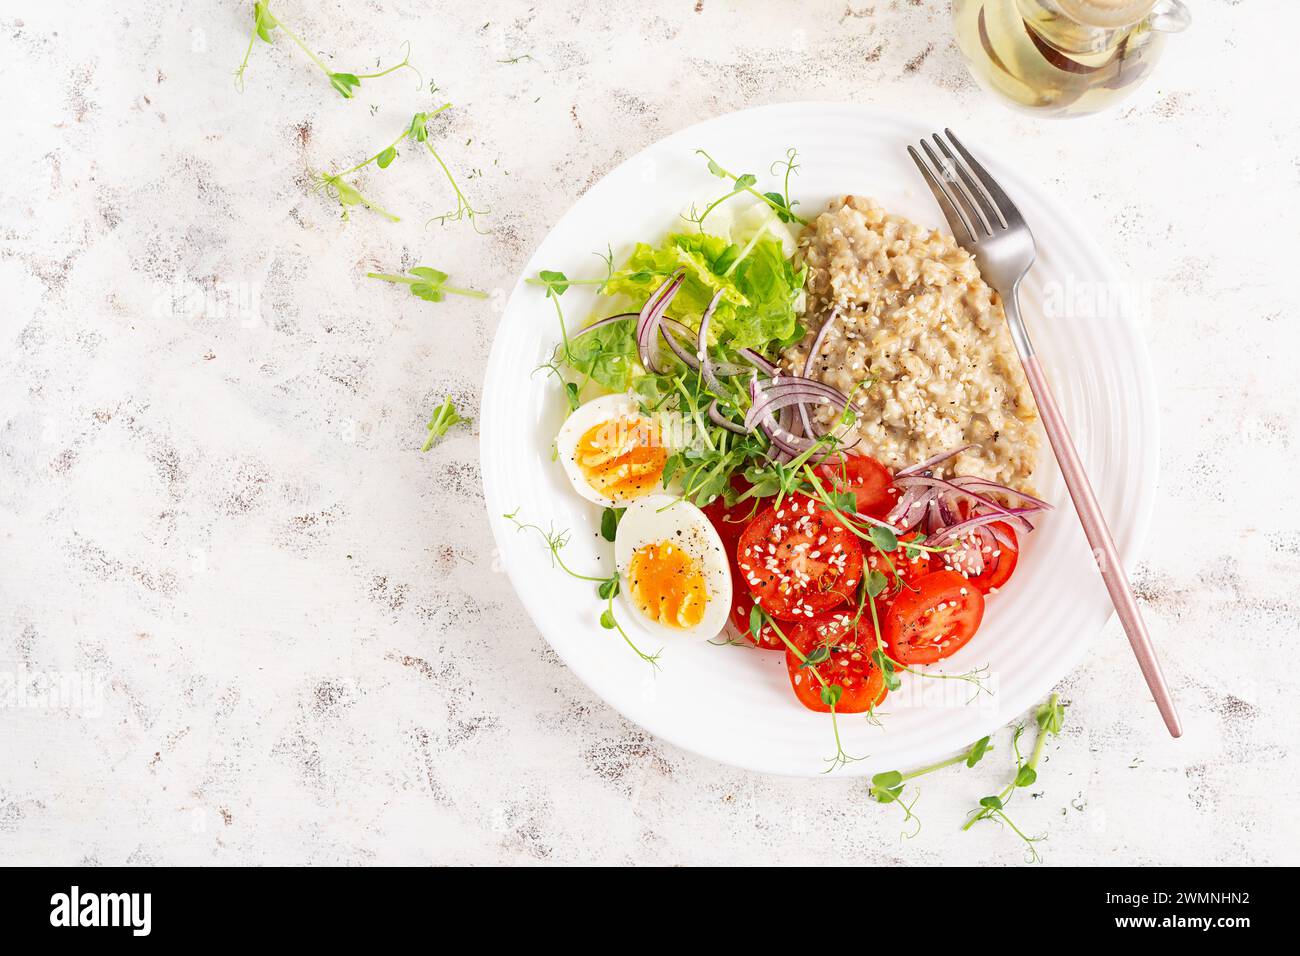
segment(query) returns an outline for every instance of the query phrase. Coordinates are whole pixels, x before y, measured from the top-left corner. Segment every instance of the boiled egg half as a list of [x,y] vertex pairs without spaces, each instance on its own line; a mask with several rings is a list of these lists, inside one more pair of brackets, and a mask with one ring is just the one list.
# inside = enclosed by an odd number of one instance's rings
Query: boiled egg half
[[578,407],[563,424],[556,441],[558,456],[575,490],[586,499],[607,507],[622,507],[660,488],[665,466],[671,451],[665,444],[665,430],[659,421],[642,413],[636,400],[625,393],[598,397]]
[[732,584],[727,556],[722,540],[703,512],[693,504],[665,494],[653,494],[640,498],[628,506],[618,525],[615,540],[615,560],[621,579],[621,593],[645,628],[660,635],[685,635],[712,638],[723,631],[731,604]]

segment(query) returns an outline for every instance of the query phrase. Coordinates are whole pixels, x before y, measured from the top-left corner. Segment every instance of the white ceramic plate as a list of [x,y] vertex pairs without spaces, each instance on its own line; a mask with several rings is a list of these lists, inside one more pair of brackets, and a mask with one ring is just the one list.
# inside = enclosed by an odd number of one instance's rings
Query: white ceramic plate
[[[543,541],[502,518],[517,509],[522,520],[573,531],[563,557],[570,567],[592,575],[612,573],[612,547],[598,535],[599,509],[574,494],[550,447],[568,407],[554,378],[532,373],[551,353],[559,335],[552,304],[520,278],[502,318],[488,366],[481,413],[482,468],[487,507],[505,568],[534,623],[569,667],[603,699],[650,732],[688,750],[737,766],[780,774],[819,775],[834,752],[829,717],[802,709],[790,690],[782,654],[685,640],[666,645],[657,675],[597,620],[601,609],[593,587],[555,569]],[[846,103],[791,103],[748,110],[704,122],[666,138],[619,166],[588,191],[546,237],[524,272],[559,268],[571,277],[604,275],[595,254],[610,246],[620,256],[636,241],[654,241],[670,230],[685,202],[722,187],[694,151],[702,146],[733,172],[755,172],[764,188],[777,188],[768,166],[795,145],[801,166],[790,190],[805,215],[818,213],[835,194],[862,193],[923,224],[947,228],[904,148],[941,126]],[[1061,208],[966,131],[956,130],[1013,197],[1035,232],[1040,257],[1020,291],[1027,320],[1127,565],[1131,564],[1154,502],[1158,462],[1156,403],[1148,356],[1132,315],[1126,313],[1117,272]],[[943,665],[947,674],[987,665],[993,695],[976,694],[963,681],[910,679],[885,701],[882,727],[858,715],[839,718],[847,753],[867,757],[835,772],[858,775],[918,765],[960,749],[1004,724],[1041,698],[1078,662],[1112,611],[1049,451],[1035,476],[1038,490],[1058,507],[1027,537],[1015,578],[991,600],[976,639]],[[573,328],[588,320],[594,297],[575,287],[561,299]],[[632,626],[632,637],[652,650],[663,643]],[[1083,315],[1060,315],[1062,301]]]

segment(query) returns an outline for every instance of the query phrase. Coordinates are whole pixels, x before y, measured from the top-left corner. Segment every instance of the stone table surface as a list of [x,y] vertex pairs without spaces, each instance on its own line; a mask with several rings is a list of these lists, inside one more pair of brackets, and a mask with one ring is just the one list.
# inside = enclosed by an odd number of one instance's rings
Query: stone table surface
[[[1300,213],[1300,115],[1277,94],[1297,88],[1298,4],[1203,1],[1145,89],[1111,112],[1085,121],[1047,121],[1011,112],[973,85],[954,45],[946,1],[651,0],[610,14],[607,3],[277,2],[274,9],[338,70],[392,62],[408,39],[418,69],[368,81],[346,102],[284,34],[253,49],[242,95],[231,78],[249,37],[250,3],[76,4],[55,0],[0,15],[5,111],[0,231],[0,862],[99,864],[755,863],[862,862],[1021,864],[1024,846],[996,826],[960,833],[964,810],[1007,778],[1000,761],[925,782],[919,836],[901,840],[899,813],[870,801],[863,780],[774,778],[688,755],[627,723],[559,663],[496,569],[478,473],[477,431],[462,427],[421,455],[424,419],[446,393],[473,417],[503,295],[544,233],[591,184],[622,160],[681,126],[740,107],[796,99],[849,99],[973,129],[1067,201],[1147,297],[1142,323],[1159,381],[1162,490],[1135,583],[1181,707],[1187,736],[1167,739],[1115,622],[1059,689],[1072,706],[1019,818],[1051,864],[1299,863],[1297,731],[1300,516],[1286,489],[1297,471],[1297,217]],[[446,210],[451,194],[425,163],[361,174],[361,189],[404,217],[396,224],[360,210],[343,223],[336,204],[310,190],[310,169],[345,169],[393,139],[411,113],[446,98],[455,106],[434,128],[488,232],[425,220]],[[429,305],[364,277],[366,271],[433,263],[494,297]]]

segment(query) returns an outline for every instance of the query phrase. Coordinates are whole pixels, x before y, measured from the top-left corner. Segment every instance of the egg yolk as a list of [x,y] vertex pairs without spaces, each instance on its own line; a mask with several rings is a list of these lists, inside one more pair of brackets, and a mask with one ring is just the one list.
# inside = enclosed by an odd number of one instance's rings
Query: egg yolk
[[703,575],[697,562],[687,553],[669,541],[644,546],[634,552],[628,567],[629,594],[635,605],[650,619],[673,628],[690,628],[699,624],[704,614],[708,595]]
[[608,498],[616,500],[638,497],[655,489],[659,484],[667,459],[658,424],[650,420],[621,418],[601,423],[588,430],[578,441],[574,453],[574,462],[592,489]]

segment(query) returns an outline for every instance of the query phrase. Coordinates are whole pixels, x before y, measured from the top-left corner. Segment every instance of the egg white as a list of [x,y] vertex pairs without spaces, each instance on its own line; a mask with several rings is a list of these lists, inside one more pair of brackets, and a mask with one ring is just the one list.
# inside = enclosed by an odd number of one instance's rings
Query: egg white
[[[611,394],[590,400],[571,413],[562,426],[556,438],[557,455],[577,494],[594,503],[606,507],[622,507],[639,498],[610,498],[591,487],[575,460],[575,451],[578,442],[589,430],[606,422],[622,419],[631,421],[648,419],[641,411],[637,400],[626,394]],[[665,429],[662,434],[666,441],[668,433]]]
[[[626,606],[645,629],[665,637],[694,636],[712,638],[722,632],[726,624],[732,597],[732,580],[725,548],[717,532],[702,511],[694,505],[666,494],[652,494],[637,500],[627,508],[619,523],[615,539],[615,559],[621,582],[620,592]],[[692,628],[674,628],[646,618],[627,593],[627,573],[633,556],[641,547],[666,541],[683,550],[695,561],[703,576],[707,595],[704,613],[699,623]]]

